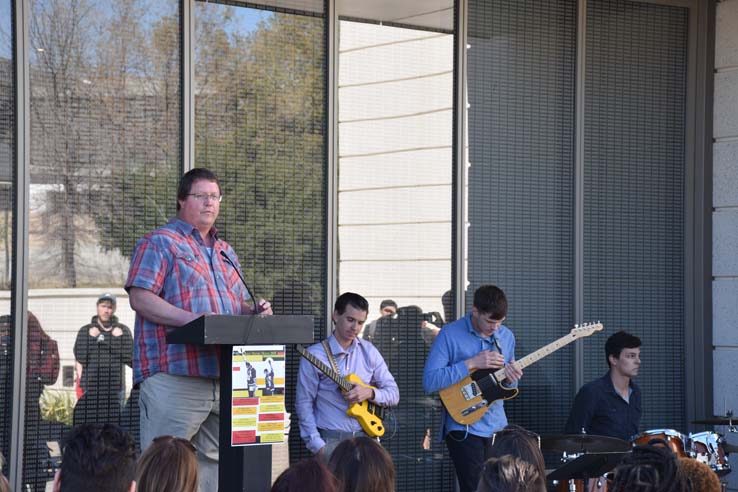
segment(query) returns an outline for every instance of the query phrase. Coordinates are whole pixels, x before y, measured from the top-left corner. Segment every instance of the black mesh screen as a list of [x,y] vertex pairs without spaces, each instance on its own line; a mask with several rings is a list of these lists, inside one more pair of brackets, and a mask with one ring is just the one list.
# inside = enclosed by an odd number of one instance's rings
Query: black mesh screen
[[[506,292],[510,306],[506,324],[515,334],[517,359],[568,333],[573,321],[573,165],[576,2],[572,0],[550,1],[528,0],[520,2],[472,0],[469,4],[468,74],[469,102],[469,173],[468,204],[469,208],[467,309],[471,306],[474,290],[482,284],[495,284]],[[570,345],[526,369],[519,397],[505,404],[509,421],[543,433],[561,433],[569,410],[569,400],[561,397],[573,391],[573,349]]]
[[684,252],[685,96],[687,57],[688,9],[616,0],[593,0],[588,2],[585,140],[585,317],[602,319],[607,331],[585,341],[585,380],[593,379],[607,371],[603,348],[606,336],[622,329],[641,337],[643,344],[641,351],[642,363],[638,380],[644,393],[641,429],[665,427],[685,431],[684,374],[685,355],[684,286]]
[[[325,234],[326,209],[325,100],[325,19],[320,15],[268,11],[230,5],[197,2],[195,6],[196,31],[195,46],[196,112],[195,165],[211,168],[220,178],[224,197],[217,225],[219,232],[235,249],[243,266],[243,273],[255,295],[270,299],[276,314],[309,314],[315,318],[315,340],[323,339],[326,323],[324,318],[326,257]],[[287,355],[286,384],[289,389],[286,399],[287,411],[292,413],[290,442],[292,459],[307,456],[299,435],[297,416],[294,412],[294,395],[299,354],[292,352]]]
[[[14,184],[16,153],[16,113],[14,56],[13,13],[13,1],[3,0],[0,3],[0,230],[2,234],[0,241],[0,290],[4,294],[10,294],[12,278],[13,244],[15,240],[15,231],[13,222],[15,189]],[[14,324],[10,315],[11,295],[4,295],[0,305],[0,382],[0,453],[5,459],[0,465],[0,474],[8,475],[7,462],[9,456],[12,393]]]

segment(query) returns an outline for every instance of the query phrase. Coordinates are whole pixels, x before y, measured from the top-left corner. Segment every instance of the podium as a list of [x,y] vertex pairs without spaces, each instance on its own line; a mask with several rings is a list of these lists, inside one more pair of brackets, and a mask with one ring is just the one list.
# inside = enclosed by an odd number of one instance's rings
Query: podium
[[174,329],[167,334],[167,344],[180,344],[217,345],[221,347],[220,356],[221,375],[220,380],[219,474],[219,492],[242,492],[247,490],[256,492],[269,491],[271,487],[272,455],[271,445],[231,446],[232,400],[232,354],[234,345],[309,344],[313,342],[314,321],[312,316],[302,315],[204,315],[187,324]]

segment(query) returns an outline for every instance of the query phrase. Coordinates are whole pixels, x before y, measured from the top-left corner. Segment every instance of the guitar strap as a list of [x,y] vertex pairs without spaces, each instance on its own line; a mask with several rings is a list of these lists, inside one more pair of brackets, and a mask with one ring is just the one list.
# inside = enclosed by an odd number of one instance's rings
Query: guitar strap
[[344,377],[343,376],[337,366],[334,356],[331,351],[329,343],[327,339],[322,340],[322,344],[326,353],[332,368],[340,377]]

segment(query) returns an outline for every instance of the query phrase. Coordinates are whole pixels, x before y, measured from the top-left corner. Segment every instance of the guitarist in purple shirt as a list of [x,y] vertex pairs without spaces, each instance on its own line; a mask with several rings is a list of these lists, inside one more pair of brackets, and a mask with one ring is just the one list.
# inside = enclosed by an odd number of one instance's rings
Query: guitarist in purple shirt
[[[426,392],[430,393],[441,390],[459,382],[476,370],[505,368],[507,377],[502,384],[513,387],[522,376],[522,371],[515,363],[515,338],[512,332],[502,324],[507,313],[508,304],[504,292],[496,286],[484,285],[475,290],[472,311],[464,317],[443,327],[432,346],[423,372],[423,385]],[[503,401],[499,400],[491,404],[485,414],[473,424],[463,425],[453,420],[444,409],[440,437],[445,439],[462,492],[476,491],[484,461],[488,458],[493,434],[507,425]]]
[[346,414],[350,408],[367,401],[378,406],[395,406],[399,400],[399,389],[379,351],[369,342],[358,336],[368,316],[368,301],[358,294],[348,292],[341,295],[336,301],[333,314],[334,331],[326,341],[329,349],[330,355],[321,342],[313,345],[306,350],[329,371],[333,368],[332,357],[339,378],[356,375],[364,384],[350,384],[343,388],[304,357],[300,361],[296,399],[296,410],[299,418],[300,434],[309,450],[327,461],[333,450],[341,440],[366,435],[358,419]]

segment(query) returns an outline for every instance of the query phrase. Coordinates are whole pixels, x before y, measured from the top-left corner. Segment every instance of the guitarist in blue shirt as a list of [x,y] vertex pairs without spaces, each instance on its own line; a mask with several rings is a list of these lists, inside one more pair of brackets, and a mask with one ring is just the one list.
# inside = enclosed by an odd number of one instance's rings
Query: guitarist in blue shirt
[[327,340],[330,355],[322,343],[313,344],[306,350],[330,371],[332,357],[340,377],[345,378],[352,374],[357,376],[365,385],[357,384],[342,388],[332,379],[304,357],[300,361],[296,399],[296,411],[299,417],[300,434],[309,450],[327,461],[339,442],[352,437],[366,435],[357,419],[346,414],[350,406],[367,401],[380,406],[395,406],[399,400],[398,387],[382,356],[372,343],[358,336],[368,316],[368,301],[356,293],[347,292],[337,298],[332,316],[335,330]]
[[[504,292],[496,286],[484,285],[475,290],[473,307],[467,316],[445,326],[438,335],[430,351],[423,373],[423,386],[427,393],[438,391],[460,382],[475,370],[505,368],[507,378],[502,384],[513,387],[522,376],[522,371],[515,363],[515,338],[512,332],[502,324],[507,313],[508,304]],[[492,404],[484,415],[472,425],[462,425],[452,419],[444,409],[440,437],[445,440],[455,468],[461,492],[474,492],[478,484],[483,463],[488,458],[493,434],[507,425],[503,401],[499,400]]]

